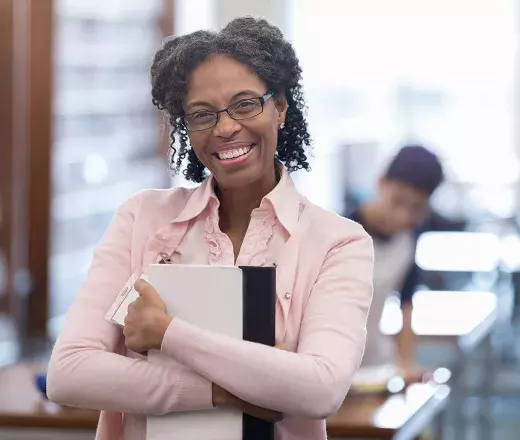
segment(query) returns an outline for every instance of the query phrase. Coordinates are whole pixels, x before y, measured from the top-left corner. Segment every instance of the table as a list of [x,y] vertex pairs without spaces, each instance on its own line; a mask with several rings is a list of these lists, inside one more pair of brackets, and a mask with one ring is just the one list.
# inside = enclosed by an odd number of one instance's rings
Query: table
[[[374,439],[413,440],[427,428],[440,419],[448,401],[450,390],[447,385],[427,384],[412,384],[401,393],[388,396],[348,396],[338,413],[327,420],[327,431],[330,439]],[[442,427],[442,421],[436,427]]]
[[[477,394],[483,399],[479,409],[480,415],[480,438],[487,440],[492,439],[491,400],[493,392],[493,354],[491,337],[493,328],[497,321],[497,296],[490,292],[454,291],[418,291],[414,296],[413,302],[412,327],[418,338],[419,346],[449,344],[455,351],[455,363],[448,366],[452,371],[453,389],[452,397],[453,409],[450,413],[454,422],[455,440],[463,440],[468,430],[467,418],[463,413],[465,400],[468,396],[467,378],[469,365],[477,362],[475,356],[477,349],[483,348],[485,352],[483,368],[486,375],[477,388]],[[400,311],[391,304],[384,312],[385,316],[381,325],[382,332],[388,335],[394,335],[401,329],[397,322],[402,322]]]
[[34,374],[40,371],[35,366],[24,364],[17,364],[0,369],[0,438],[4,439],[19,438],[41,439],[45,438],[54,439],[93,439],[99,416],[98,411],[64,407],[46,400],[34,384]]

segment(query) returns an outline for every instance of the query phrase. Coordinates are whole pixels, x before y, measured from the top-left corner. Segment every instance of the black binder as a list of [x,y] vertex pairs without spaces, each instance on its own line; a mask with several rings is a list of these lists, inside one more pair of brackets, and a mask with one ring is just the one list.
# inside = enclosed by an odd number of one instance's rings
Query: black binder
[[[269,267],[240,266],[243,273],[243,339],[246,340],[271,346],[275,346],[275,315],[276,293],[276,267]],[[274,440],[274,424],[254,417],[244,413],[243,418],[243,440]]]

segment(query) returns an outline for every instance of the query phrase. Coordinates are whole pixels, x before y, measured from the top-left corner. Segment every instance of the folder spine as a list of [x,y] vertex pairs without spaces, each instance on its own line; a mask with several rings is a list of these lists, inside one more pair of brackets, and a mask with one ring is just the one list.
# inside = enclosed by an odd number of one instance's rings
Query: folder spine
[[[276,299],[276,266],[265,267],[241,266],[243,287],[243,339],[254,342],[271,346],[275,346],[275,321]],[[243,414],[243,440],[274,440],[274,424],[249,415]]]

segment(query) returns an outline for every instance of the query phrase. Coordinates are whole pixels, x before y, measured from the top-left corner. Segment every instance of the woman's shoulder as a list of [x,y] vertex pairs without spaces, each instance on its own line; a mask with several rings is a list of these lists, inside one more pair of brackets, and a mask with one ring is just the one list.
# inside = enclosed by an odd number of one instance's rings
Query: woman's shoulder
[[163,217],[167,219],[172,219],[180,214],[197,188],[175,187],[166,189],[144,189],[137,192],[130,197],[121,205],[120,209],[130,210],[134,217]]
[[142,203],[149,203],[160,206],[164,205],[168,206],[172,204],[172,202],[176,204],[185,205],[191,196],[199,187],[190,187],[192,188],[178,186],[176,187],[161,189],[144,189],[135,194],[135,196],[140,198]]

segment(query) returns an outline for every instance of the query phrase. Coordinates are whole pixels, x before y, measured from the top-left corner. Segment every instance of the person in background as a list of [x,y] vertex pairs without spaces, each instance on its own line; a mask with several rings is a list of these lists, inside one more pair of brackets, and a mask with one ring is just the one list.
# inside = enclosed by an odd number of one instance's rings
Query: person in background
[[[412,297],[419,282],[420,271],[415,262],[415,253],[418,236],[430,211],[430,197],[443,180],[443,172],[441,164],[437,156],[422,146],[410,145],[402,148],[393,159],[379,181],[377,196],[373,202],[363,204],[356,210],[348,215],[349,218],[361,224],[372,237],[374,244],[375,259],[374,272],[374,296],[367,324],[367,341],[362,366],[372,366],[386,364],[397,364],[407,378],[412,379],[417,373],[414,360],[415,338],[411,325]],[[387,296],[395,292],[400,292],[403,326],[395,345],[392,338],[383,336],[378,328]]]

